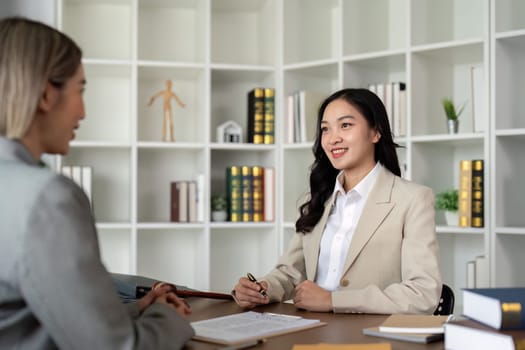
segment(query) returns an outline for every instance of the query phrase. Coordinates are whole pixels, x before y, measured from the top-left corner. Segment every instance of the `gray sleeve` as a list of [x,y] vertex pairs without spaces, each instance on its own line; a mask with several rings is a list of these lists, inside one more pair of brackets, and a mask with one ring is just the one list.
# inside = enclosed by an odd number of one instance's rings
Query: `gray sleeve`
[[135,320],[118,298],[114,283],[101,262],[96,232],[88,201],[83,192],[69,180],[58,176],[50,181],[40,195],[31,211],[31,217],[25,230],[24,247],[24,259],[19,267],[19,273],[22,292],[30,308],[41,322],[59,348],[74,349],[178,349],[193,335],[192,327],[173,310],[165,305],[153,305]]

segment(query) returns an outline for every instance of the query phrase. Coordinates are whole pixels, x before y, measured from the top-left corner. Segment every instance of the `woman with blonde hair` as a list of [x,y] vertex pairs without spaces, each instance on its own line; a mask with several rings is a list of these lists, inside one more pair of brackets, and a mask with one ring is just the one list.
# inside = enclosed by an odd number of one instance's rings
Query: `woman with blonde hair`
[[113,281],[101,262],[96,230],[87,197],[74,182],[39,165],[42,153],[65,155],[80,123],[85,116],[83,97],[85,82],[80,49],[70,38],[45,24],[22,18],[7,18],[0,21],[0,349],[180,349],[193,334],[193,330],[185,318],[190,312],[189,308],[167,289],[156,289],[137,302],[125,305],[120,302]]

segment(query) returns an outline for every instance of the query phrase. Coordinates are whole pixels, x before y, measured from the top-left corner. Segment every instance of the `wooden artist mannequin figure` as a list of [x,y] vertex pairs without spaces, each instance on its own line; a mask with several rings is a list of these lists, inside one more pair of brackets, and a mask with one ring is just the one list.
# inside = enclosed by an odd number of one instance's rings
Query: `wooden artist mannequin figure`
[[[164,112],[162,133],[163,141],[169,141],[174,142],[173,121],[173,116],[171,106],[171,97],[177,102],[180,107],[184,108],[185,105],[174,92],[171,91],[172,85],[171,80],[166,80],[166,88],[158,92],[150,98],[148,106],[151,106],[154,101],[157,97],[162,96],[163,98],[163,108]],[[169,139],[167,136],[167,124],[169,129]]]

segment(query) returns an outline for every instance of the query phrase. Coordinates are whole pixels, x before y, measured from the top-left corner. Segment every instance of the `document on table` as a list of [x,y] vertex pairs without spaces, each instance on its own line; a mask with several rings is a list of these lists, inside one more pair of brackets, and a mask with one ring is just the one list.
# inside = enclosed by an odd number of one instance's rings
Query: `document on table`
[[222,344],[237,344],[251,340],[255,340],[284,334],[315,327],[322,326],[326,324],[317,319],[309,319],[291,315],[268,313],[262,313],[251,311],[242,313],[229,315],[190,323],[194,329],[196,334],[192,339],[200,340]]

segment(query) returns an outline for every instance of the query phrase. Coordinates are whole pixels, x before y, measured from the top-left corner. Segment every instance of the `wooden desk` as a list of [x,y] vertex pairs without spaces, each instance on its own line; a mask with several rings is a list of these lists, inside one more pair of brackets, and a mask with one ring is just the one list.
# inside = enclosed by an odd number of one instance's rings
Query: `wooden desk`
[[[328,325],[320,327],[269,338],[266,343],[252,349],[290,350],[294,344],[339,343],[369,343],[388,342],[392,344],[392,348],[398,350],[439,350],[445,349],[443,341],[427,344],[421,344],[391,340],[377,337],[367,336],[362,333],[363,328],[378,326],[388,315],[318,313],[306,311],[299,311],[292,304],[276,303],[258,307],[253,311],[262,312],[269,312],[296,315],[307,318],[319,319]],[[237,313],[245,311],[232,301],[215,300],[200,298],[187,299],[192,308],[192,314],[189,318],[190,322]],[[197,341],[190,341],[184,349],[192,350],[217,349],[221,345]]]

